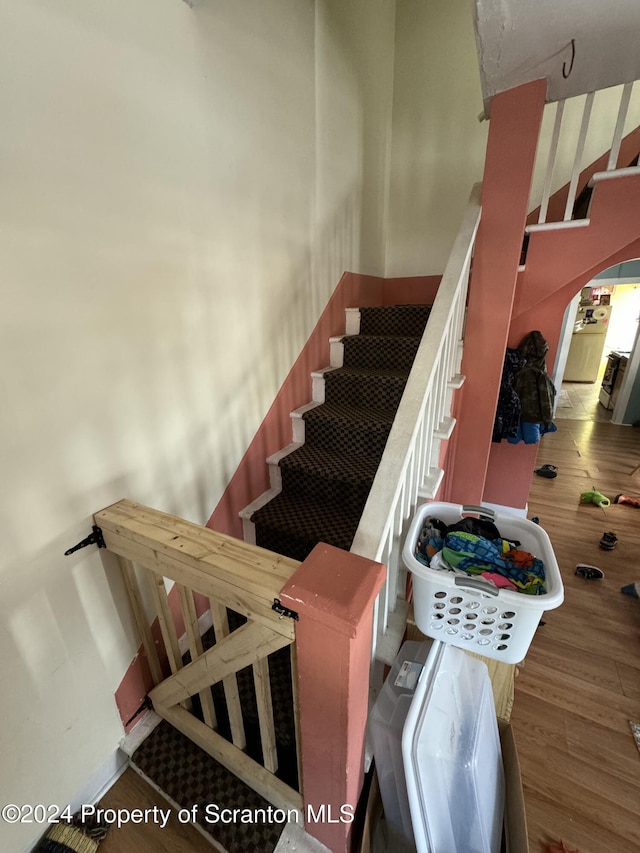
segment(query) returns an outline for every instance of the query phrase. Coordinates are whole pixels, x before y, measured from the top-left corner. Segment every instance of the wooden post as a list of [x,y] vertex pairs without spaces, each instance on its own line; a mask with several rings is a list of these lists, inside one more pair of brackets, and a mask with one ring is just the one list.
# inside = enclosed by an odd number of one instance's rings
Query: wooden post
[[453,470],[448,476],[445,499],[458,503],[479,505],[485,497],[484,488],[492,442],[493,428],[527,216],[532,175],[546,92],[546,80],[540,79],[494,96],[491,106],[491,117],[482,191],[482,216],[477,236],[470,287],[462,370],[466,378],[454,437]]
[[384,582],[386,570],[383,565],[320,542],[283,588],[280,598],[283,604],[299,614],[296,630],[300,716],[300,744],[305,830],[324,844],[334,853],[348,853],[353,817],[363,783],[363,766],[368,706],[369,680],[374,601]]

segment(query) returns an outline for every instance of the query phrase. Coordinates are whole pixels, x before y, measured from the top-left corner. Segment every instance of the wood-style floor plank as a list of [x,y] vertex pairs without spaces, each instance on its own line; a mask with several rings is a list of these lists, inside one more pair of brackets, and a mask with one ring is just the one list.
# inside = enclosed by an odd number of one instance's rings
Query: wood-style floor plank
[[[563,578],[566,602],[558,609],[546,612],[516,681],[512,720],[521,764],[531,853],[544,853],[549,842],[561,840],[582,853],[638,853],[640,849],[640,755],[629,727],[629,720],[640,721],[640,601],[621,594],[620,587],[640,579],[640,510],[613,503],[616,493],[640,496],[640,479],[631,473],[640,462],[640,430],[602,422],[557,418],[558,431],[541,439],[536,465],[551,463],[559,467],[556,479],[532,478],[528,514],[538,517],[551,538]],[[586,581],[574,574],[578,562],[596,565],[606,573],[603,580]],[[580,503],[580,493],[596,488],[612,501],[606,508]],[[608,553],[598,546],[604,531],[616,532],[618,546]]]
[[[106,838],[100,844],[98,853],[215,853],[216,848],[191,825],[180,823],[177,819],[175,810],[173,809],[168,823],[164,828],[151,822],[137,824],[129,823],[121,827],[111,826]],[[152,809],[155,804],[165,810],[172,807],[160,794],[133,770],[129,767],[98,804],[102,809]]]

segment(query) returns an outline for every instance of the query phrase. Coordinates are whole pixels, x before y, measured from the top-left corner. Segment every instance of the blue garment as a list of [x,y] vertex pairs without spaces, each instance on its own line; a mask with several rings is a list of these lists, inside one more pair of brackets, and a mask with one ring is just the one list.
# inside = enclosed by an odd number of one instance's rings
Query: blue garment
[[557,427],[552,423],[545,424],[543,423],[521,422],[515,436],[507,439],[508,443],[515,444],[522,442],[526,444],[537,444],[543,435],[557,431]]

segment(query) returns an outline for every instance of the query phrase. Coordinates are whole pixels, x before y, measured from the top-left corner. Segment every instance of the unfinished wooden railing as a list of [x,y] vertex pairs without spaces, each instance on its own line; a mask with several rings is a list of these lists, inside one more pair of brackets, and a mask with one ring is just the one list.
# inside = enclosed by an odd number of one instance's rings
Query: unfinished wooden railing
[[379,662],[392,663],[406,626],[407,608],[406,595],[406,572],[401,561],[401,552],[408,521],[412,517],[419,502],[435,496],[443,475],[439,462],[441,441],[449,438],[455,425],[451,412],[452,392],[463,383],[460,373],[467,290],[473,249],[480,218],[480,183],[473,190],[434,302],[427,326],[418,350],[351,548],[351,552],[385,564],[387,568],[387,579],[377,601],[377,624],[373,644],[373,657]]
[[[301,794],[277,777],[278,765],[268,655],[289,646],[292,651],[293,709],[297,729],[296,673],[293,619],[282,617],[272,609],[274,599],[299,566],[298,562],[125,499],[95,514],[95,523],[100,527],[107,549],[118,556],[132,607],[155,685],[149,694],[155,711],[262,796],[278,808],[301,808]],[[237,675],[240,670],[252,666],[262,751],[262,764],[246,753],[246,740]],[[231,741],[219,734],[211,686],[220,683],[223,687],[230,721]],[[143,601],[151,598],[171,673],[167,678],[151,632],[149,618]],[[184,665],[176,625],[183,621],[191,661]],[[209,619],[215,634],[215,645],[204,650],[201,625]],[[244,617],[242,626],[230,630],[229,611]],[[193,713],[192,698],[198,696],[202,719]],[[166,579],[174,581],[176,593],[167,594]],[[171,610],[177,592],[178,619]],[[202,612],[199,621],[196,602]]]

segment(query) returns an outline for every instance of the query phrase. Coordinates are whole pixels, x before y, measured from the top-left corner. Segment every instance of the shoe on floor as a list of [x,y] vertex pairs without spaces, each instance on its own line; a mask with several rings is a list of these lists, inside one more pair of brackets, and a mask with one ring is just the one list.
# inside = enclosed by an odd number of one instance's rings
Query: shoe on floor
[[602,537],[599,543],[600,548],[607,550],[612,550],[616,547],[618,539],[614,532],[605,532]]
[[580,503],[584,504],[588,503],[592,503],[602,508],[610,507],[610,500],[600,492],[593,490],[595,491],[588,491],[581,494],[580,499]]
[[587,580],[604,578],[604,572],[600,569],[594,566],[586,564],[578,564],[576,567],[575,574],[580,576]]
[[614,499],[614,503],[618,504],[631,506],[636,508],[640,508],[640,499],[622,494],[617,494]]
[[553,478],[557,477],[557,467],[550,464],[546,464],[535,470],[534,473],[540,476],[547,478]]

